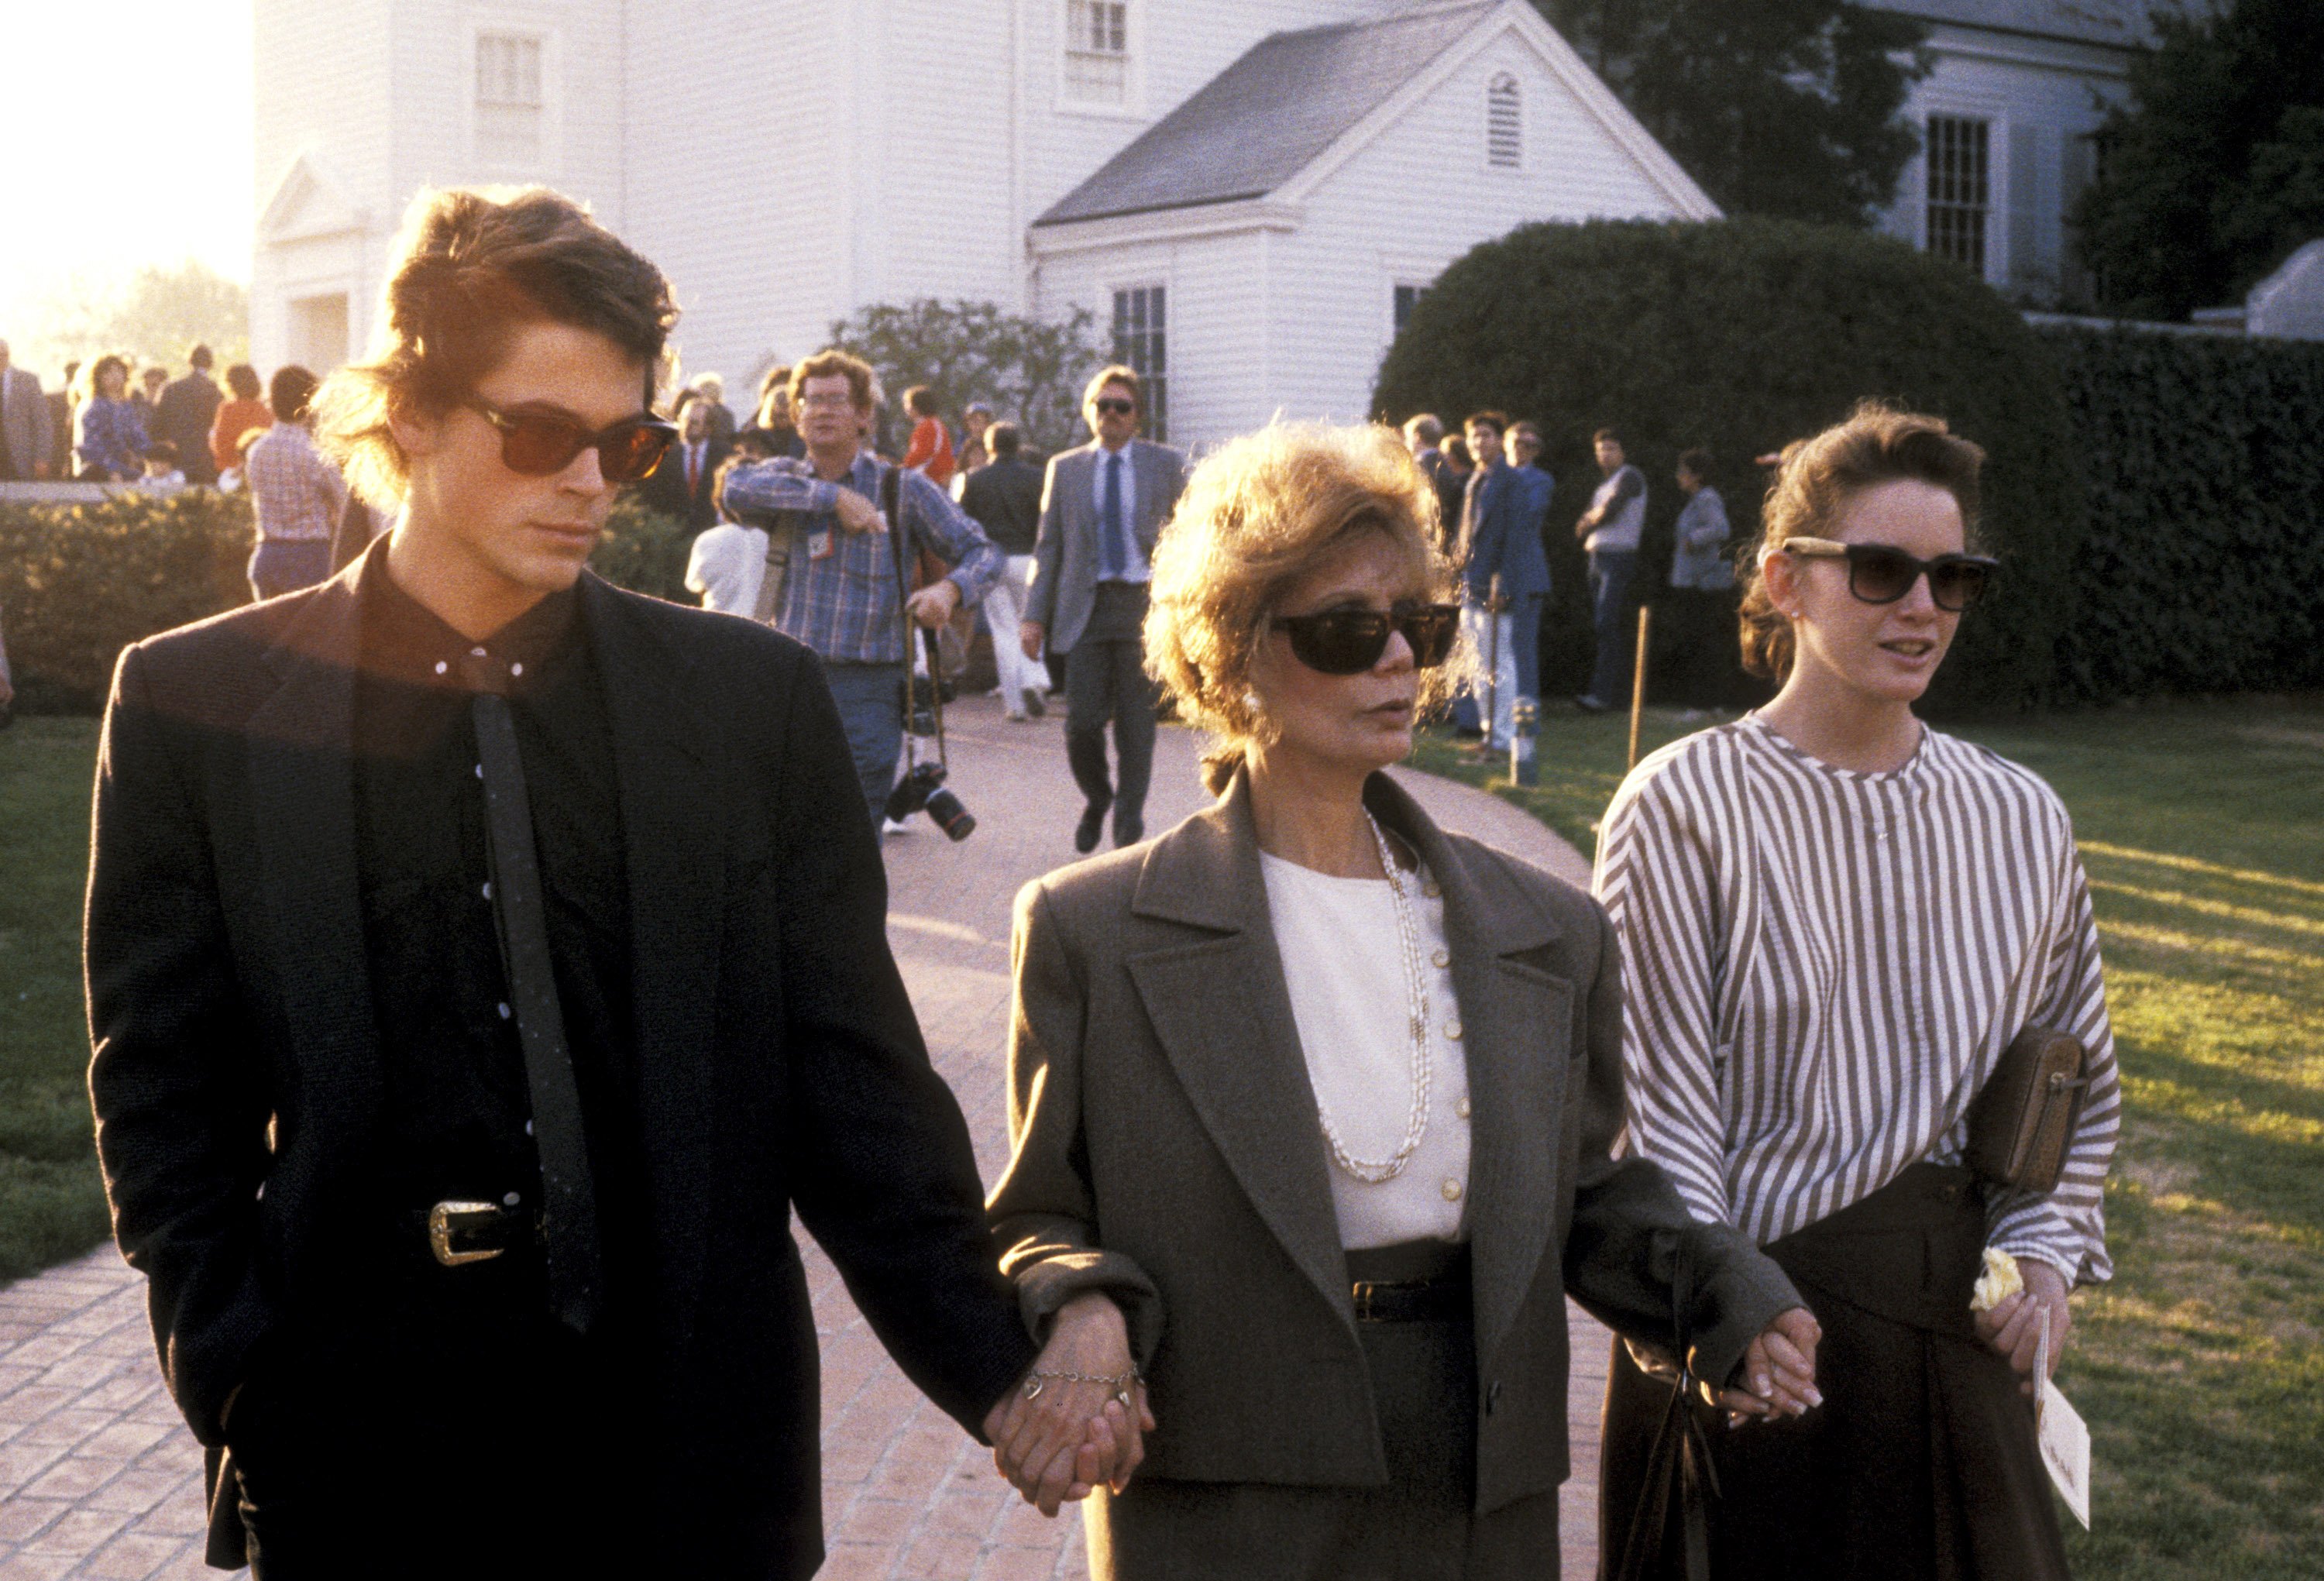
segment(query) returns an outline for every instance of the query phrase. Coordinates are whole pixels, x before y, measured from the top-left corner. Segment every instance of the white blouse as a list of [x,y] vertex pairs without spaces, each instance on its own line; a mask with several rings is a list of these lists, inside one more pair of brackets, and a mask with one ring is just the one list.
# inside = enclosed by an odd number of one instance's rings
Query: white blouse
[[693,541],[683,583],[691,591],[703,595],[705,609],[753,618],[767,556],[768,536],[765,530],[728,523],[703,529]]
[[[1351,879],[1326,875],[1261,852],[1270,915],[1311,1086],[1350,1154],[1366,1163],[1386,1162],[1402,1143],[1411,1113],[1412,1079],[1408,972],[1391,888],[1386,879]],[[1430,1238],[1463,1240],[1471,1147],[1469,1085],[1440,897],[1425,868],[1403,878],[1417,931],[1426,1001],[1431,1088],[1427,1126],[1401,1173],[1388,1181],[1368,1184],[1333,1163],[1329,1171],[1342,1245],[1352,1251]]]

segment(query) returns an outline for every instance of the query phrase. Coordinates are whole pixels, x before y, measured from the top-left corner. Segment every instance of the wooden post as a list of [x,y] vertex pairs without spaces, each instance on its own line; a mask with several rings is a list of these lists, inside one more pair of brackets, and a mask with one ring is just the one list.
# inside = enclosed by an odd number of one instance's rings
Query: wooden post
[[1635,768],[1638,758],[1639,735],[1647,675],[1651,608],[1643,604],[1638,612],[1638,620],[1633,691],[1630,712],[1627,769]]

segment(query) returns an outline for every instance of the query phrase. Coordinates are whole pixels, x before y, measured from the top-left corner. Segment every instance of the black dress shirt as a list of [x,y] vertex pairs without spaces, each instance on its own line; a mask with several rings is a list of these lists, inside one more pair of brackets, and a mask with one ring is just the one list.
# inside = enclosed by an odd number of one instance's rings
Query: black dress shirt
[[594,663],[571,592],[552,595],[483,642],[470,642],[396,586],[374,556],[361,576],[361,666],[355,687],[355,805],[360,894],[385,1080],[378,1210],[411,1250],[411,1215],[443,1199],[485,1200],[529,1211],[538,1205],[541,1177],[530,1125],[530,1098],[490,898],[486,813],[473,716],[474,695],[487,689],[508,696],[525,771],[552,959],[596,1188],[609,1298],[617,1301],[640,1271],[642,1175],[637,1133],[628,889],[613,740]]

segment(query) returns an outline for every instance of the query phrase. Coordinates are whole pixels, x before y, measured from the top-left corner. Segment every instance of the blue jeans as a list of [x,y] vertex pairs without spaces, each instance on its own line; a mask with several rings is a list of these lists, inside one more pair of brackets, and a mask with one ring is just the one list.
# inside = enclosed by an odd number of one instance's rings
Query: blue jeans
[[1622,619],[1637,559],[1636,551],[1594,551],[1588,556],[1596,651],[1590,696],[1611,705],[1626,700],[1629,686],[1632,639]]
[[261,539],[252,552],[246,574],[255,599],[265,600],[319,584],[331,576],[332,544],[327,539]]
[[861,783],[874,832],[881,828],[885,801],[894,786],[903,734],[902,690],[906,671],[904,665],[828,662],[825,669]]
[[[1493,750],[1506,750],[1512,737],[1515,703],[1520,697],[1538,703],[1538,644],[1543,598],[1530,595],[1511,601],[1509,609],[1493,617],[1479,603],[1463,604],[1462,626],[1474,648],[1481,667],[1498,659],[1498,668],[1490,678],[1495,716],[1487,729],[1488,746]],[[1464,694],[1462,700],[1471,703],[1470,717],[1483,725],[1482,710],[1474,695]],[[1488,621],[1498,624],[1498,633],[1489,628]]]

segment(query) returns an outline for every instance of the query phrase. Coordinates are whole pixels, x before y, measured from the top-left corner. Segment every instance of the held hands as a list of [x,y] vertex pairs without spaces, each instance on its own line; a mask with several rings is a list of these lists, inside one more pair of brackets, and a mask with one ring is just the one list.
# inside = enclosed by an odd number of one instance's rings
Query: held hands
[[1028,620],[1020,623],[1019,633],[1020,648],[1028,660],[1038,662],[1042,657],[1042,649],[1045,638],[1045,629],[1040,622]]
[[1715,1403],[1726,1410],[1730,1429],[1751,1420],[1801,1415],[1823,1402],[1815,1384],[1815,1353],[1821,1338],[1821,1327],[1809,1310],[1802,1306],[1781,1312],[1749,1345],[1737,1374],[1740,1387],[1720,1390]]
[[[1136,1380],[1123,1315],[1103,1294],[1093,1292],[1071,1300],[1058,1311],[1049,1340],[1023,1383],[994,1406],[984,1424],[1000,1472],[1046,1516],[1055,1516],[1063,1503],[1082,1499],[1102,1483],[1120,1493],[1143,1458],[1142,1436],[1156,1428],[1141,1381]],[[1119,1387],[1103,1380],[1129,1379]]]
[[928,630],[939,630],[946,623],[959,604],[961,589],[947,576],[915,592],[906,601],[907,611],[918,624]]
[[2032,1376],[2041,1314],[2047,1313],[2050,1340],[2048,1361],[2052,1374],[2061,1357],[2071,1322],[2065,1278],[2054,1267],[2032,1256],[2016,1259],[2024,1291],[2006,1297],[1990,1310],[1975,1313],[1974,1319],[1978,1337],[2005,1357],[2024,1379],[2020,1391],[2030,1396],[2036,1391]]

